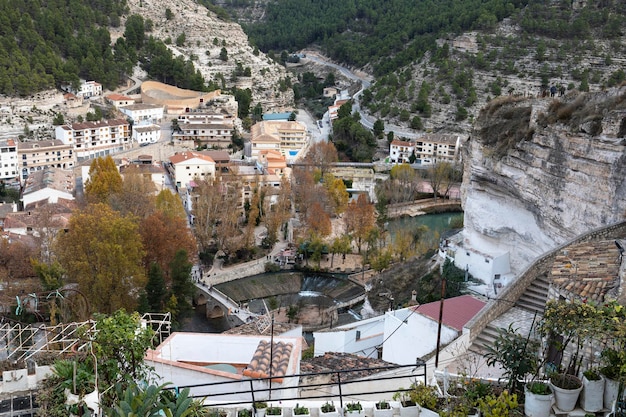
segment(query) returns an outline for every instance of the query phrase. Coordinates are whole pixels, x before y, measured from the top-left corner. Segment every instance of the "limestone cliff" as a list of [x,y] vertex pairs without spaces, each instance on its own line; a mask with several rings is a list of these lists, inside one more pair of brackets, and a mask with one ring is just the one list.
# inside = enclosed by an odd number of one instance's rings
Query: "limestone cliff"
[[[250,88],[253,96],[253,105],[260,102],[264,111],[284,111],[293,109],[293,93],[291,89],[279,88],[280,80],[288,76],[285,68],[270,59],[261,52],[254,51],[240,25],[236,23],[223,21],[203,6],[191,0],[128,0],[130,14],[138,14],[153,22],[153,29],[148,35],[165,41],[176,56],[182,55],[187,59],[192,58],[195,66],[202,74],[206,80],[222,81],[222,76],[226,87],[236,86],[242,89]],[[233,76],[238,64],[243,68],[250,67],[251,77]],[[124,29],[123,24],[116,33],[112,31],[111,35],[113,39],[122,35]],[[219,56],[223,47],[227,52],[227,60],[223,61]],[[184,34],[185,40],[182,45],[177,46],[175,40]],[[166,9],[170,9],[172,15],[171,19],[166,18]]]
[[477,119],[470,139],[465,148],[465,171],[462,195],[465,217],[464,244],[488,252],[510,251],[512,271],[517,272],[538,255],[586,231],[624,219],[626,214],[626,86],[604,92],[581,94],[574,92],[558,99],[524,99],[505,97],[493,101],[484,108]]

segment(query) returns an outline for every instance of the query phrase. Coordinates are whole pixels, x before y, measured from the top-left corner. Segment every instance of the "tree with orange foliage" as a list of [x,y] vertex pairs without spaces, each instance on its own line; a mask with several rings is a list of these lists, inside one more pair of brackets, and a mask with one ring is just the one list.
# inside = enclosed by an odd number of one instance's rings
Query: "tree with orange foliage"
[[332,227],[330,217],[319,202],[314,202],[311,206],[307,212],[306,223],[307,224],[309,233],[312,234],[323,237],[327,236],[332,232]]
[[185,220],[177,216],[170,216],[158,211],[156,211],[141,222],[140,232],[146,253],[143,259],[144,268],[148,271],[152,263],[157,263],[166,276],[166,280],[170,277],[169,266],[178,250],[184,249],[188,255],[189,259],[193,259],[197,251],[197,245],[195,239],[187,225]]
[[346,233],[352,236],[352,238],[356,241],[359,252],[361,252],[362,243],[366,240],[370,231],[375,225],[376,218],[374,205],[368,201],[366,194],[359,194],[357,199],[350,202],[344,214],[344,219],[346,227]]

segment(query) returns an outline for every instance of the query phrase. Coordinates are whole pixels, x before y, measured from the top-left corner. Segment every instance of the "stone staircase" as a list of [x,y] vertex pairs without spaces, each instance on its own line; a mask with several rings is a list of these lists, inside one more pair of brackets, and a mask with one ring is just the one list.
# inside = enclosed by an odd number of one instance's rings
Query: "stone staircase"
[[498,331],[500,327],[491,322],[485,328],[472,343],[469,349],[472,352],[480,355],[484,355],[487,351],[486,346],[493,346],[493,344],[498,335]]
[[[537,277],[515,303],[513,307],[504,314],[488,324],[472,343],[469,350],[477,354],[484,355],[487,351],[486,346],[492,346],[498,335],[498,329],[506,329],[511,324],[520,334],[527,335],[534,320],[539,320],[545,309],[545,305],[548,295],[549,283],[546,276],[542,275]],[[535,312],[537,316],[535,319]]]
[[536,312],[541,315],[544,313],[546,303],[548,294],[549,284],[548,280],[544,273],[540,275],[535,278],[535,279],[518,300],[515,305],[530,312],[534,313]]

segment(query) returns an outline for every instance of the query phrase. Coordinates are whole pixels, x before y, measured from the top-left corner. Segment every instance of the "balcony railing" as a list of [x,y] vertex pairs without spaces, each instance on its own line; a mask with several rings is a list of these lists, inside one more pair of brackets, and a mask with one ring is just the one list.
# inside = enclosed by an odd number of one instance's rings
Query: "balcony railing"
[[[239,380],[181,386],[176,387],[180,389],[189,388],[193,398],[202,399],[206,406],[243,406],[260,401],[321,400],[338,402],[341,408],[345,402],[356,400],[370,400],[376,397],[390,400],[396,392],[410,391],[410,386],[415,383],[426,383],[426,363],[419,358],[414,365],[397,365],[299,374],[276,377],[252,378],[243,381]],[[280,383],[274,382],[280,378]]]

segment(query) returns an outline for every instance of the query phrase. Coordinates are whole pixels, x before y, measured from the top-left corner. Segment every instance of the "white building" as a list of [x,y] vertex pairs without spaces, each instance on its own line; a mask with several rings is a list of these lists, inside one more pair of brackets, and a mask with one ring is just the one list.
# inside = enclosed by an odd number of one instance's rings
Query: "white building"
[[102,95],[102,85],[94,81],[85,81],[80,87],[78,94],[84,98],[88,98]]
[[[379,358],[388,362],[402,365],[415,364],[417,359],[431,357],[437,346],[438,320],[441,303],[437,302],[387,312],[382,316],[319,332],[314,332],[315,344],[315,356],[321,355],[328,351],[359,354],[366,357]],[[463,327],[487,304],[469,294],[444,300],[440,346],[448,345],[463,334]]]
[[128,97],[124,95],[114,93],[106,96],[105,95],[105,99],[114,106],[114,107],[119,109],[120,107],[135,104],[135,100],[132,98]]
[[411,142],[404,141],[398,140],[393,140],[390,145],[389,162],[393,164],[397,164],[410,163],[409,159],[413,153],[415,149],[415,144]]
[[0,140],[0,180],[16,179],[18,176],[18,155],[16,143],[12,138],[7,140]]
[[414,150],[415,150],[416,162],[426,165],[435,164],[439,162],[448,162],[453,163],[458,161],[460,153],[461,139],[460,135],[448,134],[427,134],[416,140]]
[[160,123],[163,119],[164,109],[163,105],[151,104],[145,104],[133,104],[120,107],[119,110],[129,118],[135,125]]
[[[274,336],[271,344],[269,336],[196,333],[174,333],[155,349],[147,352],[145,359],[146,364],[153,367],[157,385],[170,383],[176,386],[185,386],[194,385],[190,391],[191,395],[200,397],[210,395],[209,403],[232,400],[252,402],[252,398],[243,393],[250,390],[252,378],[270,377],[268,365],[272,356],[273,373],[272,385],[275,389],[272,393],[272,400],[297,397],[299,379],[288,377],[299,373],[303,339],[299,337]],[[266,381],[252,381],[256,390],[266,390],[257,392],[256,401],[267,401],[269,383]],[[198,386],[219,382],[232,382],[228,384]]]
[[62,143],[72,145],[77,161],[104,156],[130,148],[131,141],[130,136],[130,125],[126,120],[120,119],[113,119],[94,122],[89,122],[77,123],[59,126],[55,130],[55,138],[64,142]]
[[209,177],[215,177],[216,169],[216,163],[210,156],[197,152],[185,152],[177,153],[169,158],[169,166],[170,174],[174,179],[176,187],[186,187],[189,182],[197,178],[202,179]]
[[314,332],[313,335],[315,341],[314,348],[314,356],[319,356],[323,355],[327,352],[348,353],[356,354],[360,356],[378,359],[382,349],[382,344],[384,340],[384,332],[386,316],[382,315],[376,317],[320,331]]
[[28,209],[29,206],[42,202],[53,203],[58,203],[59,199],[70,200],[74,200],[74,188],[75,180],[72,170],[64,170],[56,168],[47,168],[47,169],[33,172],[26,180],[24,186],[21,199],[24,209]]
[[132,141],[140,144],[144,144],[155,143],[159,141],[161,137],[161,126],[154,124],[144,125],[134,126],[132,130]]
[[30,173],[51,167],[65,169],[69,169],[74,167],[75,163],[73,148],[70,144],[66,144],[56,138],[55,140],[46,140],[42,141],[18,143],[17,150],[20,163],[21,179],[26,179]]

